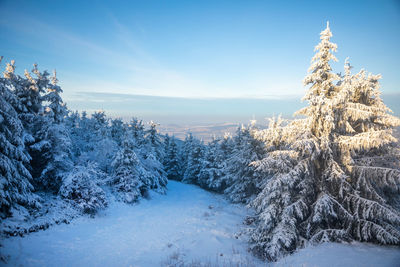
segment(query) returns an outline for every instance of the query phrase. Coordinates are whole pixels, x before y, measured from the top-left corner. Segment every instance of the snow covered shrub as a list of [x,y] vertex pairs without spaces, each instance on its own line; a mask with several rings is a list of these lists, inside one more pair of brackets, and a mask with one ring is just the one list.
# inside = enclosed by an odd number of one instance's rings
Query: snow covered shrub
[[73,201],[73,202],[79,209],[85,213],[89,213],[93,214],[98,210],[106,207],[108,203],[107,202],[106,195],[102,188],[98,185],[104,177],[104,173],[98,169],[97,165],[93,163],[89,163],[85,166],[76,166],[69,174],[65,176],[61,187],[59,193],[63,198]]
[[379,96],[379,75],[366,75],[364,71],[352,76],[346,64],[346,74],[343,78],[331,72],[329,61],[337,59],[330,51],[336,51],[336,44],[330,43],[331,33],[329,26],[321,34],[321,41],[316,47],[317,53],[313,58],[309,73],[303,83],[312,85],[304,98],[310,105],[297,112],[307,118],[293,121],[287,126],[276,125],[260,134],[265,143],[268,152],[265,158],[253,163],[267,178],[262,191],[251,204],[256,209],[258,218],[251,237],[252,250],[261,256],[270,260],[276,260],[282,256],[294,251],[308,242],[313,244],[322,242],[355,240],[373,242],[384,244],[400,244],[400,214],[393,204],[393,200],[400,190],[400,171],[394,162],[398,162],[396,140],[392,135],[393,127],[399,125],[399,120],[391,115]]

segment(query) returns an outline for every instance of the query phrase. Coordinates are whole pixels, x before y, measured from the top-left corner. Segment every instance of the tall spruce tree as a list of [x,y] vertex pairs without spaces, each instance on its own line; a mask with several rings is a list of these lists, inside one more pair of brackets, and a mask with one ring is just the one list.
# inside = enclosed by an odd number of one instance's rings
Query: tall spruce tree
[[179,152],[178,147],[176,143],[175,137],[173,135],[171,138],[167,135],[165,139],[166,147],[164,166],[167,174],[168,179],[177,180],[181,179],[180,178],[181,172],[180,174],[181,163],[179,159]]
[[227,160],[227,164],[225,182],[228,187],[224,191],[233,202],[240,202],[247,203],[260,191],[258,184],[261,178],[255,168],[251,163],[261,159],[263,155],[263,147],[261,142],[253,137],[256,128],[252,125],[246,127],[242,125],[242,126],[238,128],[236,136],[234,138],[234,145],[232,153]]
[[186,165],[182,181],[186,183],[198,184],[200,172],[203,164],[203,155],[204,157],[203,145],[198,139],[194,139],[191,133],[185,142],[184,149],[185,157],[187,154],[187,159],[185,162]]
[[[28,165],[30,159],[25,150],[23,138],[24,133],[24,129],[22,124],[15,109],[20,103],[13,93],[15,89],[9,75],[10,73],[7,69],[5,73],[5,78],[0,78],[0,182],[0,214],[2,218],[10,215],[12,208],[21,205],[28,207],[39,207],[38,198],[32,193],[33,189],[31,182],[32,177],[25,166]],[[13,66],[13,63],[8,66]]]
[[119,194],[124,202],[131,203],[138,201],[139,198],[147,195],[147,193],[150,188],[149,179],[150,175],[145,169],[142,165],[139,159],[134,150],[134,144],[132,140],[129,136],[125,136],[122,147],[118,152],[115,157],[112,164],[114,169],[113,177],[111,183],[116,190]]
[[[387,244],[400,244],[399,226],[400,222],[399,211],[395,209],[391,202],[393,193],[399,191],[400,171],[393,166],[382,166],[382,157],[390,158],[394,162],[394,155],[395,141],[391,132],[392,128],[398,124],[398,119],[388,114],[388,110],[379,97],[378,76],[359,74],[351,76],[347,68],[345,77],[338,83],[334,83],[341,78],[332,72],[328,61],[336,59],[331,52],[336,50],[336,45],[330,42],[332,35],[328,24],[327,28],[321,32],[321,41],[316,47],[317,53],[313,58],[309,72],[304,81],[305,85],[312,85],[304,98],[310,105],[298,112],[307,118],[294,121],[285,127],[279,127],[281,138],[276,139],[276,149],[272,149],[263,160],[254,163],[261,171],[270,175],[262,191],[252,203],[258,214],[257,226],[252,235],[253,250],[263,257],[274,260],[301,247],[306,243],[316,243],[328,241],[356,240]],[[269,146],[274,139],[270,135]],[[273,133],[266,131],[267,136]]]
[[220,147],[220,140],[216,138],[212,138],[214,139],[205,147],[204,158],[199,175],[199,185],[204,188],[218,192],[222,192],[225,188],[225,184],[223,182],[223,176],[225,175],[224,162],[225,158],[223,156],[223,152]]

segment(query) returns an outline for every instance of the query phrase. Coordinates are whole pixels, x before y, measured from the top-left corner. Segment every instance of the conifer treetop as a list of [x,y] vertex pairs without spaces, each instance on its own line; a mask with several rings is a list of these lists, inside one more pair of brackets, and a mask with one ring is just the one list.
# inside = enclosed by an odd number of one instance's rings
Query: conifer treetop
[[331,60],[338,61],[336,57],[331,53],[337,51],[337,44],[330,42],[330,38],[332,37],[332,33],[329,26],[329,22],[328,21],[326,29],[321,32],[320,35],[321,42],[315,46],[314,51],[318,51],[311,60],[311,65],[308,70],[309,74],[305,78],[303,82],[305,86],[309,84],[313,84],[303,100],[313,101],[313,97],[323,94],[328,97],[331,96],[332,92],[335,91],[335,87],[332,82],[339,79],[338,74],[332,73],[332,69],[329,63]]

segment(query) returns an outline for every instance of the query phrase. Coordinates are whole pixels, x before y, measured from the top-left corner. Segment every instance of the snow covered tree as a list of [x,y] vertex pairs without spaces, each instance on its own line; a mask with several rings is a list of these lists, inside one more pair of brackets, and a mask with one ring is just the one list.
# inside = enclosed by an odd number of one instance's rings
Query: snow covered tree
[[114,169],[114,174],[111,183],[116,190],[120,195],[123,201],[129,203],[136,202],[139,198],[143,196],[147,196],[148,191],[150,188],[150,184],[151,176],[145,169],[142,165],[139,159],[134,150],[134,144],[132,141],[132,139],[127,136],[124,140],[122,146],[120,150],[116,155],[112,164]]
[[173,135],[171,138],[167,135],[165,139],[166,146],[164,165],[165,170],[167,174],[168,179],[177,180],[179,180],[181,174],[180,170],[181,166],[179,158],[179,154],[178,147],[176,143],[175,137]]
[[221,192],[225,189],[225,185],[222,178],[225,175],[224,170],[225,165],[224,163],[225,159],[223,156],[223,152],[220,147],[220,140],[213,137],[213,140],[205,147],[204,158],[199,175],[199,185],[202,187],[212,191]]
[[[352,77],[347,70],[343,80],[336,84],[333,82],[341,78],[331,72],[329,61],[335,58],[330,51],[336,51],[336,45],[330,43],[331,33],[329,26],[321,33],[321,41],[316,47],[317,53],[313,58],[309,72],[304,81],[305,85],[312,84],[304,99],[308,101],[309,106],[298,111],[307,118],[294,121],[285,127],[279,127],[279,138],[274,137],[272,132],[266,133],[270,136],[269,145],[271,150],[263,160],[254,163],[262,172],[271,174],[262,191],[252,203],[258,214],[257,226],[252,235],[253,250],[263,257],[274,260],[302,246],[307,242],[314,243],[330,241],[354,240],[373,242],[384,244],[400,244],[399,226],[400,222],[399,211],[392,206],[387,196],[400,189],[400,171],[392,166],[381,166],[378,159],[385,157],[395,159],[388,152],[393,151],[395,140],[390,132],[393,127],[399,125],[398,119],[388,114],[388,110],[379,97],[378,76],[360,74]],[[271,147],[271,140],[276,140],[276,151]]]
[[143,121],[136,118],[132,118],[128,126],[128,128],[132,134],[136,149],[137,148],[142,147],[145,143],[145,133]]
[[[388,202],[383,192],[389,190],[400,190],[400,173],[398,169],[388,168],[377,165],[377,161],[371,160],[384,156],[393,159],[393,155],[387,154],[396,141],[392,134],[392,127],[400,125],[398,119],[388,114],[389,109],[385,106],[379,96],[379,76],[369,74],[367,78],[363,71],[352,78],[345,77],[345,81],[331,91],[325,89],[330,76],[323,83],[319,84],[326,76],[317,77],[314,73],[319,71],[319,65],[312,65],[312,73],[305,78],[305,85],[312,83],[311,92],[315,88],[321,87],[320,95],[315,94],[315,98],[320,98],[316,106],[322,107],[311,115],[309,110],[305,109],[301,113],[312,119],[309,125],[314,136],[319,137],[317,141],[320,148],[319,154],[314,155],[317,159],[313,167],[317,175],[315,183],[319,185],[318,192],[307,228],[307,237],[312,241],[319,242],[327,240],[333,241],[351,239],[362,241],[378,242],[384,244],[400,244],[400,233],[398,229],[400,222],[400,214]],[[323,47],[327,47],[328,42],[331,35],[328,24],[327,28],[321,35]],[[310,105],[314,105],[313,98],[308,98]],[[318,56],[322,61],[326,62],[326,57]],[[373,162],[371,166],[363,162]],[[329,117],[329,126],[325,126]],[[315,129],[315,124],[321,125]]]
[[148,183],[151,189],[159,193],[165,193],[166,191],[166,186],[168,182],[167,175],[164,169],[164,167],[162,163],[157,159],[154,152],[152,151],[148,151],[144,157],[143,153],[147,150],[141,150],[142,153],[140,155],[140,160],[145,170],[147,171],[148,175]]
[[8,78],[0,78],[0,182],[0,214],[2,218],[9,216],[12,208],[18,205],[22,205],[28,207],[35,207],[39,206],[37,197],[32,193],[33,187],[30,182],[32,177],[25,166],[29,163],[30,157],[25,153],[23,136],[24,132],[23,126],[14,107],[18,104],[18,100],[14,95],[12,91],[14,89],[13,85]]
[[110,130],[112,139],[116,142],[118,146],[120,146],[122,145],[122,141],[126,131],[125,130],[125,126],[122,120],[123,119],[116,118],[118,119],[112,119],[111,122],[111,126]]
[[188,167],[188,159],[190,153],[191,153],[193,146],[194,141],[195,143],[195,139],[191,133],[190,133],[186,135],[186,136],[181,149],[181,153],[179,154],[179,158],[182,164],[181,174],[179,180],[180,182],[184,177],[184,175]]
[[70,133],[70,137],[72,141],[73,146],[72,147],[73,155],[75,159],[83,158],[83,161],[87,161],[87,153],[93,150],[93,140],[92,142],[93,134],[92,130],[90,127],[91,123],[89,117],[88,119],[87,114],[84,110],[80,115],[77,110],[76,112],[70,112],[67,117],[65,121]]
[[199,175],[203,164],[203,145],[200,141],[196,139],[190,134],[185,142],[184,149],[185,157],[187,157],[187,161],[185,162],[186,166],[185,165],[185,170],[182,181],[186,183],[198,184]]
[[[160,135],[157,131],[155,122],[150,122],[150,127],[146,132],[145,130],[144,142],[140,141],[141,137],[141,133],[136,132],[136,136],[138,137],[137,141],[139,141],[136,145],[136,151],[138,152],[138,156],[143,166],[148,172],[150,176],[149,177],[150,188],[160,193],[165,193],[165,188],[167,184],[167,175],[164,169],[162,162],[164,158],[164,151],[163,143],[161,139]],[[139,122],[138,127],[135,131],[140,131],[140,124]]]
[[[55,72],[49,81],[47,71],[41,73],[38,69],[35,63],[33,71],[37,78],[33,79],[29,73],[25,71],[25,75],[30,83],[31,88],[26,90],[32,92],[29,99],[36,99],[36,109],[31,109],[30,116],[35,120],[31,122],[26,122],[26,126],[32,134],[34,141],[29,143],[29,152],[32,158],[31,163],[31,170],[36,188],[49,191],[58,192],[64,175],[72,169],[71,152],[71,142],[68,131],[64,124],[64,118],[67,114],[67,109],[61,98],[60,94],[62,90],[57,84],[58,81]],[[43,107],[44,102],[47,106]],[[42,96],[43,92],[47,92]]]
[[150,123],[150,127],[146,132],[145,137],[152,150],[153,150],[157,159],[161,162],[164,156],[163,147],[163,143],[158,132],[157,128],[157,124],[152,121]]
[[86,126],[90,135],[87,137],[88,139],[89,146],[85,156],[87,160],[93,160],[98,163],[101,170],[107,173],[111,173],[112,169],[111,163],[112,165],[113,158],[118,149],[117,143],[113,141],[108,123],[110,122],[104,111],[97,111],[92,114],[90,119],[86,122]]
[[[72,144],[68,130],[63,123],[51,123],[48,128],[45,128],[45,136],[44,140],[38,144],[42,145],[45,141],[46,145],[45,151],[42,146],[38,150],[40,157],[45,160],[45,166],[41,171],[40,175],[35,179],[35,183],[39,188],[56,192],[59,190],[65,175],[73,168],[72,155]],[[32,151],[36,146],[31,146]]]
[[263,142],[266,153],[262,159],[252,163],[261,178],[258,185],[261,191],[250,204],[256,210],[257,218],[256,225],[251,234],[251,248],[254,253],[270,260],[275,260],[301,246],[300,228],[297,222],[304,218],[308,211],[309,197],[315,194],[310,174],[308,158],[315,148],[309,132],[305,131],[306,120],[296,120],[283,127],[283,120],[272,118],[268,129],[254,132],[255,138]]
[[15,68],[15,63],[13,60],[7,67],[4,76],[11,81],[14,87],[14,93],[20,101],[22,105],[18,110],[19,115],[25,126],[30,125],[33,121],[36,114],[43,113],[42,99],[42,95],[46,90],[48,86],[49,82],[48,76],[49,76],[48,72],[44,71],[43,73],[38,70],[37,64],[34,64],[32,72],[36,77],[34,78],[26,69],[24,73],[25,79],[19,76],[14,74]]
[[253,134],[256,129],[252,126],[245,127],[243,126],[238,128],[236,136],[234,138],[234,146],[232,154],[230,158],[228,158],[226,173],[227,173],[226,180],[227,187],[224,191],[233,202],[241,202],[245,203],[250,201],[259,191],[258,184],[260,180],[260,177],[251,163],[261,159],[263,154],[263,148],[259,140],[253,138]]
[[59,85],[57,85],[58,81],[56,74],[56,73],[55,69],[52,78],[51,76],[51,81],[48,85],[46,94],[43,97],[43,101],[47,102],[49,106],[45,107],[45,113],[51,116],[52,116],[53,119],[55,123],[59,123],[63,122],[64,118],[67,114],[68,113],[67,108],[60,95],[63,91]]
[[302,100],[308,101],[309,105],[296,113],[307,116],[310,121],[311,131],[314,136],[323,139],[322,142],[330,142],[326,139],[334,126],[334,121],[335,115],[332,106],[332,100],[340,89],[334,82],[341,78],[336,74],[332,72],[332,69],[329,63],[332,60],[337,61],[336,57],[331,53],[337,51],[337,45],[329,41],[332,36],[328,21],[327,28],[321,32],[321,42],[314,48],[317,52],[311,60],[311,65],[309,69],[309,73],[304,80],[304,85],[308,85],[311,84],[310,88]]

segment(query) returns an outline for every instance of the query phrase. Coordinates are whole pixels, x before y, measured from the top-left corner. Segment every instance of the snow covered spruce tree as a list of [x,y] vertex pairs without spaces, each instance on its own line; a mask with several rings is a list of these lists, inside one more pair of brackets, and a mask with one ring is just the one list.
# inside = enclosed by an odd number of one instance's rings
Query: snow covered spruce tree
[[140,120],[136,118],[132,118],[128,126],[128,128],[132,135],[134,142],[135,148],[139,149],[145,145],[145,128],[142,120]]
[[167,175],[164,169],[164,165],[162,163],[164,156],[164,146],[161,137],[156,128],[156,123],[150,121],[150,128],[146,131],[145,140],[145,144],[142,145],[139,150],[139,157],[145,168],[151,175],[150,181],[150,188],[160,193],[165,193],[165,187],[167,184]]
[[309,159],[316,146],[310,133],[304,130],[307,125],[305,120],[296,120],[285,126],[280,118],[272,118],[270,122],[269,129],[255,132],[255,138],[263,142],[266,154],[263,159],[251,163],[255,168],[260,178],[258,186],[261,191],[250,204],[256,210],[257,218],[256,225],[251,234],[251,248],[254,253],[269,260],[275,260],[301,246],[304,239],[300,235],[300,228],[301,218],[305,217],[308,211],[308,204],[312,202],[309,198],[315,195],[312,178],[309,174],[310,166]]
[[[49,79],[49,75],[48,71],[40,72],[36,63],[31,73],[25,70],[25,79],[19,77],[18,82],[19,86],[16,87],[15,94],[24,106],[19,111],[19,115],[26,131],[25,140],[31,159],[29,167],[35,187],[42,190],[53,190],[58,191],[60,184],[60,177],[57,172],[64,162],[68,162],[69,158],[64,158],[63,161],[55,162],[56,158],[61,159],[55,154],[68,154],[68,146],[61,146],[57,148],[61,151],[54,150],[53,145],[63,141],[58,139],[65,136],[68,140],[68,135],[65,129],[57,130],[56,124],[60,123],[66,113],[66,109],[59,94],[63,91],[57,84],[57,80],[56,76],[52,76],[52,83]],[[70,169],[68,166],[63,169]],[[43,105],[48,103],[48,106]]]
[[262,160],[254,163],[260,171],[269,175],[263,190],[252,203],[258,214],[257,226],[252,235],[252,249],[261,256],[273,261],[307,243],[316,243],[330,241],[356,240],[389,244],[400,244],[400,215],[393,205],[393,200],[400,190],[400,175],[395,154],[395,139],[392,135],[392,128],[400,123],[398,119],[388,114],[389,109],[385,106],[379,96],[379,76],[373,75],[366,76],[364,72],[351,76],[348,69],[342,81],[334,83],[341,78],[332,72],[329,61],[336,59],[332,53],[337,46],[329,41],[332,36],[329,25],[321,34],[321,41],[316,47],[317,53],[313,58],[309,72],[304,81],[304,85],[312,85],[304,98],[310,105],[296,113],[306,116],[305,119],[296,120],[284,127],[279,127],[274,131],[279,131],[279,139],[270,131],[263,132],[267,137],[267,156]]
[[[25,166],[28,165],[30,159],[25,150],[23,137],[24,133],[24,129],[22,124],[15,109],[19,104],[18,100],[13,93],[15,89],[12,82],[6,76],[11,73],[5,71],[5,78],[0,78],[0,182],[0,215],[2,219],[12,214],[12,208],[16,207],[20,205],[27,207],[38,207],[38,198],[32,193],[33,189],[31,182],[32,177]],[[13,63],[8,65],[8,67],[13,66]]]
[[198,184],[199,180],[199,176],[203,163],[204,150],[204,146],[202,142],[194,137],[190,133],[189,136],[185,139],[184,150],[185,164],[184,168],[184,172],[182,181],[186,183]]
[[157,160],[161,162],[164,157],[164,154],[163,143],[157,129],[157,124],[152,121],[151,120],[149,129],[145,132],[145,137],[150,148],[153,152],[154,155],[156,156]]
[[184,175],[188,167],[188,159],[190,153],[191,153],[193,146],[194,141],[195,143],[195,139],[191,133],[189,133],[185,138],[185,139],[181,148],[180,159],[182,163],[181,174],[178,181],[181,181],[184,177]]
[[122,119],[118,118],[111,120],[111,126],[110,128],[111,136],[114,141],[119,147],[120,145],[121,147],[123,138],[126,132],[125,124],[123,123]]
[[167,134],[165,138],[165,149],[164,166],[168,179],[177,180],[181,179],[180,178],[181,172],[181,163],[179,157],[179,153],[178,146],[177,144],[174,136],[171,137]]
[[63,101],[60,95],[63,91],[59,85],[58,84],[57,74],[55,70],[54,71],[52,76],[50,79],[50,83],[47,84],[46,92],[44,96],[43,97],[43,101],[44,101],[48,104],[45,108],[45,113],[46,113],[51,116],[55,123],[60,123],[64,122],[64,119],[68,112],[66,105]]
[[91,116],[91,118],[86,121],[86,125],[89,131],[88,142],[89,143],[88,150],[86,154],[87,160],[93,160],[98,163],[101,170],[107,173],[112,173],[112,167],[111,165],[115,154],[118,150],[118,146],[116,142],[112,139],[109,124],[109,120],[106,115],[104,111],[95,111]]
[[238,128],[236,135],[233,140],[234,144],[232,153],[227,160],[226,176],[224,178],[224,183],[228,187],[224,190],[232,202],[241,202],[245,203],[250,201],[260,191],[258,183],[260,182],[261,178],[256,169],[251,163],[261,159],[264,153],[263,147],[261,142],[253,137],[253,135],[256,130],[253,124],[246,127],[242,125],[242,126]]
[[58,83],[55,70],[50,82],[48,85],[46,94],[43,97],[44,103],[47,103],[44,110],[41,120],[43,124],[40,130],[41,135],[40,138],[43,141],[31,146],[31,150],[35,151],[38,146],[36,155],[45,161],[44,167],[41,170],[40,176],[35,179],[36,184],[43,189],[58,192],[65,176],[73,168],[72,155],[72,143],[69,131],[64,122],[64,118],[67,114],[67,108],[60,95],[62,89],[56,84]]
[[114,169],[114,174],[111,181],[111,185],[112,185],[125,203],[132,203],[138,201],[139,197],[146,196],[151,185],[151,174],[147,171],[145,169],[139,159],[134,150],[134,144],[132,140],[129,136],[125,136],[122,145],[122,147],[115,157],[112,164]]
[[214,191],[219,192],[223,192],[223,189],[225,189],[225,184],[223,178],[225,175],[225,163],[224,165],[225,160],[222,149],[220,147],[220,139],[214,138],[209,144],[205,146],[204,159],[202,163],[201,170],[199,174],[199,185],[204,188]]

